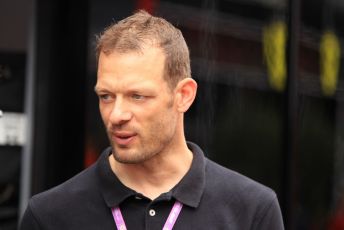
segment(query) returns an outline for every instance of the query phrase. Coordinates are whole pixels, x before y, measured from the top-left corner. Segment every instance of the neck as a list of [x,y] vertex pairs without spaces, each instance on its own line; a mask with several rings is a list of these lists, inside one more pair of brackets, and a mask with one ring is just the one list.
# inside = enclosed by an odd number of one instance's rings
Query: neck
[[109,156],[110,165],[113,171],[122,183],[126,186],[136,191],[153,200],[163,193],[170,191],[184,176],[190,168],[193,156],[192,152],[187,147],[185,142],[180,148],[158,154],[153,158],[147,161],[137,164],[124,164],[116,161],[112,155]]

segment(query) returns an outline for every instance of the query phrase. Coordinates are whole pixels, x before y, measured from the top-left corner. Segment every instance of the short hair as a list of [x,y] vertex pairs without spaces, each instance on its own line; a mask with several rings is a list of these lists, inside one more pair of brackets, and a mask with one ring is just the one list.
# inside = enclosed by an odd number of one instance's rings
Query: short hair
[[154,17],[142,9],[131,16],[109,26],[97,39],[96,52],[97,58],[98,60],[101,52],[107,55],[113,52],[127,53],[128,52],[142,52],[145,47],[154,46],[161,48],[165,56],[164,71],[163,75],[169,86],[174,89],[178,82],[183,79],[191,76],[189,50],[181,31],[168,22],[164,19],[159,17]]

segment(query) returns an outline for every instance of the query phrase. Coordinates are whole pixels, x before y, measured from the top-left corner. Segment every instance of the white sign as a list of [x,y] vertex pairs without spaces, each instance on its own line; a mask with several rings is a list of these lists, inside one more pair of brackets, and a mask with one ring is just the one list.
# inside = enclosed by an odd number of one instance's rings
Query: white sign
[[25,144],[26,122],[26,115],[21,113],[3,112],[1,117],[0,118],[0,145],[2,145],[21,146]]

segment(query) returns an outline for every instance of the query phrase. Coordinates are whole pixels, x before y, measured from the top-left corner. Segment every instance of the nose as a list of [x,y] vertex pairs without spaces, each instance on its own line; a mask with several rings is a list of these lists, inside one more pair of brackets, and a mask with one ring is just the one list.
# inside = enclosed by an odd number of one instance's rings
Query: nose
[[132,117],[132,113],[130,112],[130,108],[127,106],[125,102],[122,98],[118,97],[115,102],[112,109],[110,116],[110,121],[112,124],[113,125],[121,125],[129,121]]

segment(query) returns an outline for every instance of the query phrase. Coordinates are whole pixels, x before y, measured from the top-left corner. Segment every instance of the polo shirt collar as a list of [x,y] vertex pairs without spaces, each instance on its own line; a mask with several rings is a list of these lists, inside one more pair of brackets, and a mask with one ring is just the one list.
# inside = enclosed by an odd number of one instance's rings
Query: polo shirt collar
[[[193,160],[190,169],[178,184],[169,192],[172,197],[184,204],[195,208],[199,205],[205,186],[205,160],[203,152],[195,143],[187,142],[189,148],[193,153]],[[138,193],[122,184],[121,182],[113,172],[110,165],[108,158],[112,151],[110,147],[103,151],[103,152],[98,160],[97,165],[101,192],[106,203],[109,208],[117,206],[123,201],[129,197],[138,195]]]
[[193,158],[191,166],[187,173],[182,179],[172,190],[172,196],[179,201],[184,204],[195,208],[199,205],[205,186],[205,160],[203,152],[200,147],[195,144],[191,142],[187,142],[188,147],[193,153]]

